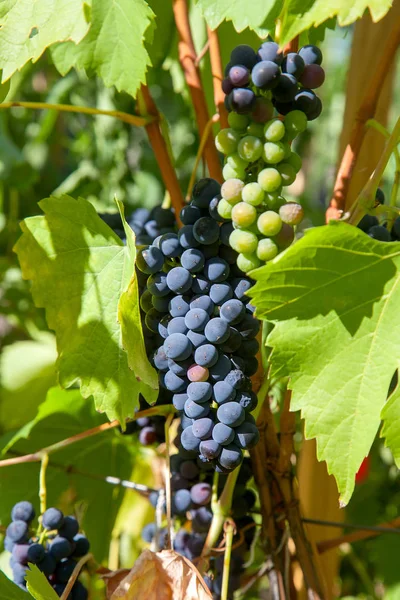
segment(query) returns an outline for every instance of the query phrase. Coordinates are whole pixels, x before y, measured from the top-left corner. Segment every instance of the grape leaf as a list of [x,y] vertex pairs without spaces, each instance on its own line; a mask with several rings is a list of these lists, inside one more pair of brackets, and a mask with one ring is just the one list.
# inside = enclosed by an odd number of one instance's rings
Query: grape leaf
[[[75,513],[91,544],[91,550],[99,562],[108,556],[110,539],[124,494],[123,488],[108,484],[105,479],[109,476],[127,480],[131,474],[131,456],[126,443],[133,442],[112,429],[78,441],[51,454],[46,476],[48,506],[58,506],[67,514]],[[93,403],[88,403],[77,390],[63,390],[59,388],[51,388],[36,417],[16,433],[10,441],[7,436],[0,437],[0,448],[4,447],[6,458],[33,452],[105,423],[105,416],[97,413]],[[2,468],[0,480],[0,523],[7,527],[12,506],[22,498],[31,501],[38,511],[38,487],[40,463],[25,463]]]
[[36,565],[30,564],[29,569],[26,576],[27,584],[27,588],[30,594],[37,600],[59,600],[59,597],[51,586],[48,580],[44,574],[40,571]]
[[20,69],[30,60],[36,62],[49,45],[65,40],[71,40],[76,43],[80,42],[88,30],[88,23],[85,17],[83,0],[41,0],[37,2],[30,0],[4,0],[0,5],[0,64],[3,70],[2,77],[3,83],[11,77],[13,73]]
[[398,385],[394,392],[389,398],[382,411],[383,427],[382,426],[381,436],[385,438],[385,443],[392,451],[396,464],[400,469],[400,386]]
[[312,229],[292,247],[265,266],[252,272],[257,283],[250,292],[258,317],[272,321],[275,325],[266,342],[272,347],[271,362],[272,377],[290,376],[290,387],[293,391],[291,409],[300,410],[305,422],[305,434],[307,438],[317,438],[318,458],[327,462],[328,469],[336,478],[343,506],[348,502],[354,489],[355,475],[363,459],[368,453],[380,424],[380,412],[385,403],[391,379],[399,363],[400,324],[397,316],[400,299],[400,243],[384,243],[373,240],[358,229],[347,224],[335,222],[327,226]]
[[26,600],[27,596],[26,591],[24,591],[14,583],[0,570],[0,588],[2,595],[2,600]]
[[248,27],[257,32],[260,37],[266,37],[270,31],[274,31],[275,25],[275,21],[281,10],[281,3],[276,0],[256,0],[246,5],[246,10],[243,10],[243,4],[242,0],[196,0],[199,5],[208,24],[212,29],[216,29],[224,20],[232,21],[233,25],[239,33]]
[[124,91],[135,96],[140,84],[145,82],[146,71],[151,62],[144,44],[148,28],[152,25],[155,14],[144,0],[93,0],[91,12],[92,21],[89,32],[77,46],[71,42],[58,44],[52,47],[51,51],[53,60],[60,73],[64,76],[73,66],[90,72],[94,72],[103,79],[106,86],[114,86],[120,91]]
[[[137,282],[134,267],[135,258],[131,243],[126,246],[98,216],[92,204],[82,199],[76,200],[68,196],[41,200],[40,205],[46,215],[27,218],[21,225],[23,233],[15,248],[21,264],[23,277],[32,280],[32,292],[35,304],[45,308],[49,327],[55,331],[57,340],[59,380],[63,387],[69,387],[79,380],[82,394],[85,398],[93,396],[97,410],[106,413],[110,420],[118,419],[123,423],[127,417],[132,416],[139,404],[140,393],[151,403],[156,400],[157,376],[147,359],[139,321]],[[118,317],[120,295],[128,290],[132,302],[129,306],[124,302],[119,315],[131,310],[130,318],[123,319],[122,332]],[[135,347],[130,350],[129,362],[122,342],[134,335]]]

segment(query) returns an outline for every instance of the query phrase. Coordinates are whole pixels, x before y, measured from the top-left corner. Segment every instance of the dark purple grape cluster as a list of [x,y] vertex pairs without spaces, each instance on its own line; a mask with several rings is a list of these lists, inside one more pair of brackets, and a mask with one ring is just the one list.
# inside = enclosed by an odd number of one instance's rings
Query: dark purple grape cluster
[[[61,596],[74,569],[78,560],[89,551],[90,545],[86,536],[79,532],[79,524],[76,518],[72,516],[65,516],[58,508],[49,508],[42,514],[41,521],[44,535],[39,536],[32,531],[32,522],[35,517],[35,511],[33,505],[27,501],[21,501],[14,506],[11,513],[12,523],[7,527],[4,545],[6,550],[11,553],[10,563],[13,575],[13,581],[23,589],[26,589],[25,577],[29,568],[28,563],[36,565],[46,576],[57,594]],[[82,583],[77,579],[67,600],[87,600],[88,592]]]
[[245,294],[252,284],[236,266],[237,253],[229,246],[229,237],[233,230],[232,223],[224,223],[217,210],[220,197],[220,186],[215,180],[207,178],[198,182],[194,188],[191,202],[181,210],[182,227],[177,234],[167,233],[156,238],[152,245],[140,250],[137,256],[137,267],[148,276],[146,289],[141,298],[141,307],[146,312],[145,325],[161,342],[151,359],[160,376],[160,386],[173,394],[172,401],[181,417],[180,443],[184,449],[199,455],[203,460],[212,462],[219,472],[233,471],[241,462],[244,450],[252,447],[258,442],[259,434],[251,413],[257,403],[257,397],[251,389],[250,376],[256,373],[258,367],[257,354],[259,345],[256,339],[260,325]]
[[[156,237],[162,234],[175,231],[176,227],[176,222],[173,210],[157,206],[150,210],[143,207],[135,208],[127,220],[128,223],[134,232],[136,237],[136,246],[151,244]],[[117,211],[112,213],[99,213],[99,215],[106,224],[124,241],[126,237],[121,218]]]
[[264,122],[272,116],[272,104],[279,114],[285,115],[294,110],[301,110],[310,121],[318,117],[322,110],[322,104],[320,99],[313,90],[320,87],[323,83],[325,78],[324,70],[321,66],[322,60],[322,52],[317,46],[307,45],[301,48],[298,53],[291,52],[284,55],[276,42],[268,41],[261,45],[256,53],[249,45],[239,45],[232,51],[230,59],[225,71],[225,78],[222,83],[223,90],[226,95],[225,103],[228,110],[241,114],[250,114],[255,122]]
[[[400,217],[396,218],[390,231],[389,230],[386,223],[380,223],[379,219],[375,216],[366,214],[361,220],[358,225],[359,228],[370,236],[370,237],[379,241],[387,242],[400,241]],[[385,197],[383,192],[379,187],[376,193],[376,204],[381,204],[382,206],[385,202]]]

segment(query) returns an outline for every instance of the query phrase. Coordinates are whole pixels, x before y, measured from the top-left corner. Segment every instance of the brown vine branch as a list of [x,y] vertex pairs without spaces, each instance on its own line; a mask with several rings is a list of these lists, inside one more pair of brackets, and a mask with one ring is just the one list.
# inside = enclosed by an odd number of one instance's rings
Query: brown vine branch
[[215,106],[220,117],[222,128],[229,128],[228,117],[228,113],[224,103],[225,94],[222,89],[223,69],[218,34],[217,30],[211,30],[209,26],[207,26],[207,32],[209,44],[210,54],[211,69],[213,80],[214,100]]
[[202,60],[209,50],[210,44],[208,39],[204,46],[199,53],[196,58],[195,63],[196,67],[199,65]]
[[291,391],[287,389],[284,396],[284,401],[280,418],[280,451],[278,465],[278,470],[283,474],[289,474],[291,470],[291,457],[294,452],[293,436],[296,431],[296,418],[295,413],[290,411]]
[[211,130],[213,124],[217,122],[221,118],[217,113],[209,120],[201,138],[199,146],[194,165],[192,171],[186,194],[186,200],[189,201],[192,193],[193,188],[195,184],[197,171],[204,149],[208,136]]
[[[210,118],[209,115],[204,92],[202,86],[199,69],[196,65],[196,55],[189,20],[187,0],[173,0],[173,8],[176,25],[179,36],[179,58],[191,96],[200,136],[202,136],[205,129]],[[210,131],[204,150],[204,153],[210,176],[220,182],[222,182],[222,171],[217,151],[214,144],[213,138]]]
[[283,47],[283,53],[286,54],[299,51],[298,50],[299,44],[299,36],[296,36],[295,38],[288,43]]
[[152,116],[156,119],[145,126],[152,147],[165,185],[171,199],[171,204],[174,209],[177,222],[181,225],[179,216],[181,208],[184,206],[184,200],[175,169],[172,162],[165,139],[162,134],[159,123],[160,115],[147,86],[141,85],[141,94],[145,108],[147,114]]
[[344,152],[335,182],[332,199],[326,213],[326,219],[327,223],[331,219],[339,219],[346,206],[347,195],[354,166],[360,151],[367,130],[365,126],[366,122],[374,116],[380,93],[387,73],[396,54],[396,51],[400,43],[400,20],[397,19],[396,24],[387,39],[382,41],[385,45],[385,50],[379,63],[379,67],[372,73],[367,85],[363,101],[356,117],[349,141]]
[[36,102],[14,101],[12,102],[0,103],[0,109],[4,109],[16,107],[40,110],[56,110],[60,112],[67,112],[92,115],[93,116],[99,115],[113,117],[118,119],[131,125],[140,127],[145,126],[151,122],[155,121],[157,117],[149,115],[147,117],[134,115],[120,111],[105,110],[91,107],[69,105],[63,104],[57,104],[41,102]]
[[67,600],[70,596],[71,591],[78,577],[83,566],[92,558],[92,554],[88,553],[79,560],[74,569],[61,596],[61,600]]
[[[49,455],[70,445],[108,430],[116,427],[120,425],[119,421],[116,420],[90,429],[60,441],[45,448],[43,448],[33,453],[0,461],[0,468],[3,467],[32,462],[37,462],[41,461],[44,455]],[[176,411],[172,405],[164,405],[137,412],[131,421],[140,418],[163,414],[163,417]]]
[[[389,522],[381,524],[379,527],[375,527],[371,526],[370,528],[356,531],[342,536],[317,543],[317,549],[320,554],[336,547],[344,543],[352,543],[358,541],[367,539],[381,535],[383,533],[398,533],[397,527],[400,527],[400,518],[397,518]],[[346,523],[341,525],[346,527]]]

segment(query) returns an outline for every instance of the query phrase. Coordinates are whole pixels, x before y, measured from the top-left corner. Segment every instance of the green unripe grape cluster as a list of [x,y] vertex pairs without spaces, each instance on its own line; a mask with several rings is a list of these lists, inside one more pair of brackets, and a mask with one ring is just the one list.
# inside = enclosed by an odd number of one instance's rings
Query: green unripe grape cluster
[[264,122],[257,122],[247,115],[240,115],[232,111],[228,115],[229,128],[220,131],[216,139],[216,147],[225,157],[223,172],[224,182],[221,189],[221,198],[218,204],[218,213],[223,219],[232,221],[233,229],[229,239],[230,245],[238,254],[237,264],[242,271],[248,272],[274,259],[279,253],[290,245],[294,238],[294,229],[304,218],[304,211],[300,204],[293,202],[287,202],[282,192],[283,188],[293,184],[301,167],[301,157],[291,149],[291,143],[295,137],[307,128],[307,118],[303,112],[295,110],[288,113],[284,118],[269,118]]

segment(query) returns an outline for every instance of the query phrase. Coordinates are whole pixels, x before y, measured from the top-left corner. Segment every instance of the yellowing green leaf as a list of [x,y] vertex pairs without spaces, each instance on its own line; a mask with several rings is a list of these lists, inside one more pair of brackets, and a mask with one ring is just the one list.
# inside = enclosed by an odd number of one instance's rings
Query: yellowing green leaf
[[48,46],[57,42],[68,40],[77,43],[83,38],[88,29],[88,24],[85,18],[84,9],[84,4],[82,0],[4,0],[0,4],[0,65],[3,70],[2,81],[9,79],[14,72],[21,69],[29,60],[36,62]]
[[0,589],[4,600],[26,600],[27,596],[26,592],[20,588],[14,583],[0,570]]
[[336,477],[343,505],[348,502],[354,488],[355,475],[363,459],[368,453],[380,424],[380,412],[385,403],[391,379],[395,370],[399,366],[400,348],[400,323],[397,317],[400,300],[400,243],[384,243],[373,240],[356,228],[342,223],[335,223],[312,229],[297,243],[266,266],[252,272],[257,282],[250,294],[258,316],[272,321],[276,325],[266,341],[271,348],[272,377],[289,376],[292,391],[292,410],[300,410],[305,422],[306,438],[317,438],[318,458],[327,462],[328,470]]
[[260,36],[265,37],[275,28],[275,21],[281,9],[281,3],[276,0],[256,0],[246,5],[244,10],[243,0],[197,0],[207,22],[212,29],[217,28],[223,20],[231,21],[238,32],[242,31],[248,27],[258,32]]
[[[156,400],[157,375],[147,361],[142,335],[138,335],[138,294],[131,291],[132,304],[121,307],[120,315],[129,310],[134,315],[123,320],[123,333],[118,320],[118,307],[121,294],[137,286],[134,268],[135,255],[131,252],[131,246],[123,246],[121,241],[99,217],[91,204],[83,199],[75,200],[68,196],[43,200],[40,205],[46,215],[26,219],[21,225],[23,233],[16,246],[24,278],[32,280],[32,292],[36,304],[45,308],[49,327],[55,331],[59,355],[58,364],[60,384],[68,388],[76,382],[80,383],[82,395],[86,398],[93,395],[97,410],[105,412],[110,419],[118,419],[122,422],[133,414],[138,405],[139,393],[143,394],[150,403]],[[123,338],[127,340],[130,335],[135,335],[135,347],[128,365],[128,355],[123,347]]]
[[397,387],[383,408],[382,412],[383,428],[382,426],[381,436],[385,438],[385,443],[392,451],[396,464],[400,469],[400,386]]
[[44,574],[40,571],[36,565],[30,564],[27,573],[26,580],[27,578],[27,586],[28,590],[35,600],[58,600],[59,597],[51,586],[48,580]]

